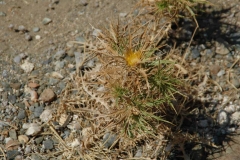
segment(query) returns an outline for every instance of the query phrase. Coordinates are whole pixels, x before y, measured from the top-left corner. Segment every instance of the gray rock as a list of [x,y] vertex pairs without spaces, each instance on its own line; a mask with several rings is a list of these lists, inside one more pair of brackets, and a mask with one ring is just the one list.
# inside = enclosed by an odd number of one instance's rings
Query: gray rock
[[18,98],[14,95],[9,95],[8,97],[8,101],[9,101],[13,104],[15,104],[17,99]]
[[26,33],[25,38],[27,41],[31,41],[32,40],[32,36],[28,34],[27,35]]
[[23,25],[20,25],[18,28],[18,30],[23,32],[27,30],[26,29]]
[[201,127],[205,128],[209,126],[208,121],[209,120],[201,120],[198,122],[198,126]]
[[6,16],[6,13],[4,12],[0,12],[0,16]]
[[80,0],[80,4],[84,6],[87,6],[88,4],[87,0]]
[[53,21],[49,18],[45,17],[42,22],[45,26],[46,25],[52,22]]
[[64,67],[65,63],[64,61],[56,61],[55,64],[55,69],[54,67],[55,71],[58,71]]
[[29,111],[34,112],[35,108],[34,106],[30,106],[29,109]]
[[31,30],[34,32],[39,32],[40,30],[40,28],[39,27],[35,27]]
[[39,138],[38,136],[35,140],[36,144],[40,145],[38,144],[42,143],[43,139],[43,138],[41,135]]
[[65,88],[66,84],[65,83],[61,81],[58,85],[61,91],[62,90]]
[[17,155],[21,155],[21,153],[17,150],[9,150],[8,152],[7,150],[6,156],[7,154],[7,159],[10,160],[14,160]]
[[65,50],[59,50],[61,51],[57,51],[57,52],[54,56],[55,59],[58,60],[63,60],[61,59],[65,58],[66,54]]
[[42,63],[43,65],[47,65],[51,63],[52,62],[52,58],[50,58],[48,59],[43,61]]
[[48,84],[52,86],[57,84],[59,81],[59,79],[51,78],[50,76]]
[[34,115],[36,118],[40,117],[40,116],[42,113],[44,109],[44,107],[40,106],[41,107],[36,107],[34,110]]
[[98,35],[99,37],[99,33],[103,32],[99,29],[94,29],[93,33],[92,34],[92,35],[97,37]]
[[86,42],[86,39],[84,37],[80,36],[78,38],[77,36],[75,40],[79,42],[84,43]]
[[107,133],[103,136],[103,142],[105,147],[107,148],[111,147],[117,138],[115,134]]
[[17,118],[20,120],[24,119],[26,116],[25,110],[20,110],[18,113]]
[[50,139],[45,140],[47,141],[43,141],[43,145],[46,150],[54,149],[53,148],[53,141]]
[[16,63],[20,63],[22,59],[22,57],[18,55],[19,56],[14,57],[14,62]]
[[12,129],[10,130],[9,131],[9,135],[13,140],[17,140],[17,135],[16,130]]
[[192,51],[192,58],[195,59],[199,57],[200,55],[200,53],[198,49],[194,48]]
[[212,58],[214,56],[214,52],[210,49],[205,49],[207,50],[204,50],[206,56],[210,58]]

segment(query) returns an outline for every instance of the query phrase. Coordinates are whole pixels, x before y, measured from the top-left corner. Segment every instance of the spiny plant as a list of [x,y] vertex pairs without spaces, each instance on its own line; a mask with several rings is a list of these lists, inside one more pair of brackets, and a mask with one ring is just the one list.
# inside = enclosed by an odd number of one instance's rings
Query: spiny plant
[[[98,40],[97,45],[85,44],[83,49],[98,59],[98,66],[86,72],[75,80],[85,93],[85,101],[87,104],[81,113],[90,119],[92,124],[96,123],[99,127],[96,133],[96,138],[107,132],[117,135],[116,141],[110,148],[117,144],[120,151],[130,147],[133,148],[137,146],[137,142],[142,142],[153,141],[157,139],[162,140],[163,135],[171,133],[171,128],[178,126],[178,121],[176,117],[183,111],[178,106],[182,105],[184,97],[182,93],[186,90],[182,80],[176,74],[178,71],[173,60],[167,60],[168,56],[161,57],[156,54],[162,46],[158,45],[164,39],[169,28],[169,23],[166,23],[156,31],[155,26],[148,22],[143,24],[137,21],[131,21],[130,23],[123,25],[119,23],[115,25],[111,24],[107,31],[100,33]],[[174,104],[171,102],[179,100],[179,104]],[[93,146],[99,146],[96,142]]]

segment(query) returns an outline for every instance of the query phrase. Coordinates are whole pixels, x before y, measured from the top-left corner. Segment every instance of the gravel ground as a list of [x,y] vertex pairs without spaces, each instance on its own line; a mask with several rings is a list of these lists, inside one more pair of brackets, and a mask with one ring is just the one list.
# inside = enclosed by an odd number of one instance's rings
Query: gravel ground
[[[55,112],[61,101],[60,97],[61,93],[76,72],[76,55],[82,51],[79,46],[69,41],[85,42],[97,35],[101,28],[108,25],[109,20],[119,17],[122,21],[130,11],[137,0],[122,0],[120,4],[117,0],[81,0],[69,2],[62,0],[51,0],[35,1],[25,0],[21,1],[15,0],[0,0],[0,116],[0,154],[2,159],[52,159],[63,159],[62,155],[58,153],[58,144],[62,143],[54,134],[54,130],[49,125],[45,124]],[[208,14],[199,15],[198,22],[200,27],[189,50],[186,55],[186,64],[191,72],[197,75],[193,80],[193,84],[199,92],[196,98],[206,106],[198,109],[202,114],[195,118],[195,122],[186,126],[187,130],[197,127],[199,134],[204,134],[218,146],[208,156],[209,159],[240,159],[239,146],[236,142],[240,142],[239,132],[240,118],[240,94],[239,90],[240,86],[240,0],[217,1],[211,0],[216,6],[207,9]],[[55,123],[55,128],[59,125],[63,126],[59,132],[61,139],[66,140],[71,134],[73,130],[78,130],[79,126],[75,121],[78,117],[73,114],[71,118],[66,115],[62,115],[61,119]],[[182,21],[183,27],[174,31],[173,37],[179,42],[179,48],[186,46],[192,33],[188,21]],[[190,151],[195,160],[202,148],[198,146],[198,147]],[[95,61],[89,61],[85,67],[91,67]],[[203,154],[197,159],[207,159]],[[73,141],[70,145],[76,145]]]

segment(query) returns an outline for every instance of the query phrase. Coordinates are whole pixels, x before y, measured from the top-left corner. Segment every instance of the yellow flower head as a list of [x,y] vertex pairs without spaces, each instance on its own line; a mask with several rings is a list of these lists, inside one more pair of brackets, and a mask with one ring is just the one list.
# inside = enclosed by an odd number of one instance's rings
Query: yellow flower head
[[129,48],[125,54],[125,59],[128,65],[130,66],[134,66],[140,62],[141,62],[142,55],[141,51],[136,51],[134,52],[130,49]]

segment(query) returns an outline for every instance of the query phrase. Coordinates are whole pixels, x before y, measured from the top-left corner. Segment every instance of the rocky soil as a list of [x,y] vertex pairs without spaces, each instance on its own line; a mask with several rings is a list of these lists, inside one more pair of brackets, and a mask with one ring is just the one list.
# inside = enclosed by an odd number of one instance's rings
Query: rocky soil
[[[80,125],[75,121],[80,117],[64,115],[51,126],[47,123],[55,114],[61,100],[60,96],[76,72],[77,54],[83,52],[79,45],[71,42],[76,41],[82,43],[95,38],[102,29],[107,26],[112,19],[119,19],[124,20],[130,12],[133,16],[139,12],[132,8],[138,0],[75,0],[71,1],[63,0],[0,0],[0,153],[1,159],[32,159],[36,160],[45,159],[64,159],[58,147],[62,140],[68,139],[72,132],[80,129]],[[197,75],[193,81],[200,93],[194,96],[206,106],[199,109],[200,114],[192,125],[186,126],[192,128],[194,124],[200,134],[206,135],[214,144],[212,152],[204,152],[204,156],[195,156],[202,150],[201,146],[195,148],[196,152],[192,150],[188,151],[192,159],[236,159],[240,159],[239,149],[240,135],[238,137],[240,121],[240,36],[240,0],[217,1],[212,0],[214,6],[206,8],[207,12],[198,16],[199,29],[187,54],[180,56],[186,56],[186,63],[191,71]],[[180,48],[186,45],[193,32],[187,21],[182,21],[183,27],[175,30],[179,34],[173,34]],[[94,67],[95,60],[87,62],[86,67]],[[75,147],[79,143],[73,141],[68,145]],[[60,126],[62,127],[56,135],[55,129]]]

